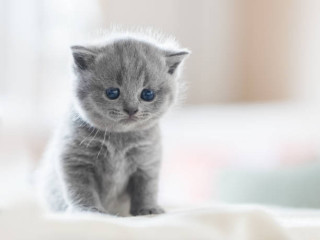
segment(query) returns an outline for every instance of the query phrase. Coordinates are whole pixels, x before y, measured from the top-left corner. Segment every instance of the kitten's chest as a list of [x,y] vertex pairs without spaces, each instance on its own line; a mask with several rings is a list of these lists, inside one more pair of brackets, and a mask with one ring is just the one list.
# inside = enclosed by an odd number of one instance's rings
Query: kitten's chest
[[117,192],[123,189],[127,183],[129,178],[136,170],[139,164],[141,164],[141,155],[143,155],[144,150],[144,146],[150,146],[152,143],[152,135],[151,131],[136,131],[138,132],[110,133],[106,132],[97,134],[91,144],[91,149],[93,152],[97,175],[100,179],[101,187],[102,189],[111,188],[111,185],[117,185]]
[[108,153],[101,158],[97,167],[97,171],[99,172],[99,181],[100,189],[99,193],[101,200],[102,204],[107,211],[113,214],[120,215],[129,211],[127,210],[123,210],[123,206],[126,206],[125,202],[128,202],[127,190],[127,186],[129,182],[130,177],[136,168],[130,160],[126,158],[123,149],[119,153],[119,149],[114,149],[106,144],[105,149]]
[[105,144],[104,150],[108,152],[100,161],[101,166],[99,166],[100,176],[100,184],[101,189],[100,194],[103,206],[110,212],[115,211],[114,214],[118,214],[123,211],[122,208],[127,205],[122,203],[128,202],[127,187],[131,174],[135,172],[137,168],[135,164],[131,159],[126,156],[127,150],[126,148],[120,148],[115,149],[113,145]]
[[97,167],[101,179],[102,187],[103,191],[107,191],[109,195],[118,195],[125,191],[127,185],[130,177],[137,169],[136,163],[132,160],[128,154],[135,146],[129,142],[126,144],[117,140],[117,143],[107,140],[103,145],[101,151],[101,156]]
[[141,149],[143,146],[150,145],[150,138],[142,133],[116,133],[118,134],[112,133],[114,134],[108,134],[102,140],[100,149],[101,153],[102,160],[105,164],[106,171],[107,170],[119,172],[126,171],[131,171],[135,164],[135,149]]
[[114,178],[117,182],[121,182],[121,179],[124,179],[132,174],[136,169],[135,163],[128,157],[128,153],[130,149],[131,148],[119,148],[119,146],[115,147],[114,145],[106,143],[104,147],[104,150],[106,154],[104,154],[101,160],[101,161],[103,172],[106,178],[111,177],[109,178]]

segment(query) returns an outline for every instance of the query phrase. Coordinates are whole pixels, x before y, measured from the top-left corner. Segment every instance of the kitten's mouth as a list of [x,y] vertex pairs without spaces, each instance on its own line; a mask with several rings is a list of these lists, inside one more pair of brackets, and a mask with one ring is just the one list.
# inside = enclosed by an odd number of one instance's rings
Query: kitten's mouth
[[134,116],[130,116],[124,119],[120,120],[120,122],[125,123],[133,123],[138,121],[140,119]]

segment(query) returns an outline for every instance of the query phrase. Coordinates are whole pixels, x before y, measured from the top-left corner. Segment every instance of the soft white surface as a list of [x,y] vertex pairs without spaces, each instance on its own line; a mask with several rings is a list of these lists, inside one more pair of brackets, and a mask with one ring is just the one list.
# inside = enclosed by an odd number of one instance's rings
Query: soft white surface
[[265,208],[258,206],[238,206],[216,205],[198,208],[194,207],[170,210],[165,215],[142,217],[131,217],[123,218],[111,216],[91,214],[65,215],[50,215],[44,214],[34,201],[26,199],[1,210],[0,215],[0,239],[13,240],[35,240],[66,239],[70,240],[91,239],[172,239],[185,239],[252,240],[281,240],[296,239],[313,240],[320,239],[320,211],[302,211]]

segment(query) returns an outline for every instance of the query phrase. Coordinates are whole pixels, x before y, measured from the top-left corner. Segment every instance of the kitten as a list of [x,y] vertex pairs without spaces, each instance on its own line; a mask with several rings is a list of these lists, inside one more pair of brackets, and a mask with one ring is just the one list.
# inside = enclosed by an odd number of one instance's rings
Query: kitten
[[157,203],[157,190],[161,153],[161,145],[158,122],[161,117],[173,103],[177,96],[179,71],[183,62],[189,51],[178,47],[174,44],[168,47],[166,42],[133,33],[122,34],[118,33],[113,35],[101,43],[93,45],[71,47],[74,63],[74,70],[75,76],[72,106],[65,120],[56,133],[44,159],[41,179],[42,191],[46,203],[52,211],[87,211],[121,215],[131,214],[135,215],[159,214],[165,212]]

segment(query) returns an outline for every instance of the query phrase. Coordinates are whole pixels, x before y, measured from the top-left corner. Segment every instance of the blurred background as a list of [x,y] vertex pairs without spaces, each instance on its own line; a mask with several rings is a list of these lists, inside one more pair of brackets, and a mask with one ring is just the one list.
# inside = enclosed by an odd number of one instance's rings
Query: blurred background
[[171,0],[89,0],[27,0],[0,0],[0,195],[9,197],[20,191],[27,182],[28,173],[35,167],[41,156],[53,130],[64,110],[70,94],[71,72],[71,62],[70,45],[85,39],[100,30],[117,23],[126,28],[135,27],[151,27],[175,36],[183,46],[191,50],[192,54],[186,62],[183,77],[189,87],[184,104],[167,115],[162,124],[163,130],[164,156],[162,176],[160,184],[160,201],[166,205],[196,204],[212,202],[254,203],[296,207],[320,207],[320,193],[317,188],[320,183],[320,110],[320,0],[201,0],[193,1]]

